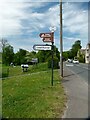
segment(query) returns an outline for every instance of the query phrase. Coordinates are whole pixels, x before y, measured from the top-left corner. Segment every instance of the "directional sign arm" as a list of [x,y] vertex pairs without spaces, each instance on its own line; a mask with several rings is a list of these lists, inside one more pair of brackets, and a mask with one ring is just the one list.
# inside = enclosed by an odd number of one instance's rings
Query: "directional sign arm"
[[51,38],[52,34],[50,33],[41,33],[38,35],[42,38],[47,38],[45,37]]
[[51,50],[51,45],[41,45],[37,44],[39,45],[34,45],[33,48],[35,50]]

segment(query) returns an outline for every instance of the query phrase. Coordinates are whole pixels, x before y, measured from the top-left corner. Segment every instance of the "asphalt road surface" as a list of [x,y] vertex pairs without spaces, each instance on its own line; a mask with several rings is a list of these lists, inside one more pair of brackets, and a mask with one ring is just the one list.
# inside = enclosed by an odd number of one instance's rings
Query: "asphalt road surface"
[[75,64],[66,62],[65,65],[72,71],[80,77],[83,79],[81,80],[85,80],[88,84],[88,82],[90,78],[89,79],[90,68],[90,64],[88,65],[89,64],[78,63],[80,64]]
[[86,118],[84,119],[88,118],[89,114],[88,107],[89,102],[88,99],[88,88],[89,74],[88,74],[90,70],[88,65],[86,64],[76,64],[65,62],[64,65],[64,76],[62,82],[66,91],[67,97],[68,97],[68,101],[66,106],[67,106],[63,116],[63,118]]

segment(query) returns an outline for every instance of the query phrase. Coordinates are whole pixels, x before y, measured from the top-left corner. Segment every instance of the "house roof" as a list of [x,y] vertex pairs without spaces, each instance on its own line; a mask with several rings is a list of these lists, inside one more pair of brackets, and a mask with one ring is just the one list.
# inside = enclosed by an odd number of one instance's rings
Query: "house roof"
[[85,49],[80,49],[80,52],[85,52],[87,50]]

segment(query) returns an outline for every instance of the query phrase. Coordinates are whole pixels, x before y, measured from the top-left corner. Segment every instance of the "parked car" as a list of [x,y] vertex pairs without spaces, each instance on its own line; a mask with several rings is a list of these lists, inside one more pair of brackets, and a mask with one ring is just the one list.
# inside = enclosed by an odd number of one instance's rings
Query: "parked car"
[[76,59],[74,59],[73,62],[75,64],[79,64],[79,61]]
[[70,59],[66,60],[70,63],[72,63],[72,59]]

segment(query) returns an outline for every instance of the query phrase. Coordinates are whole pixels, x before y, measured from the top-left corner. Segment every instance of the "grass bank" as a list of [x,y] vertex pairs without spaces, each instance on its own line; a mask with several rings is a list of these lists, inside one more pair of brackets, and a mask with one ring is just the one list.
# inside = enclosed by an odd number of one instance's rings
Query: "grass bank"
[[52,88],[51,83],[51,72],[50,70],[46,72],[40,72],[36,74],[32,74],[23,76],[18,76],[10,78],[6,78],[6,79],[2,81],[2,91],[3,95],[2,100],[2,113],[4,118],[61,118],[62,115],[65,107],[66,99],[66,95],[64,94],[64,90],[61,84],[61,81],[57,70],[54,71],[54,85]]
[[32,73],[42,71],[46,71],[51,69],[48,69],[47,63],[40,63],[36,65],[29,65],[28,71],[26,72],[22,72],[21,66],[17,66],[11,67],[13,66],[8,66],[2,65],[2,76],[3,78],[6,77],[16,76],[21,75]]

